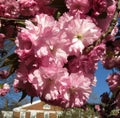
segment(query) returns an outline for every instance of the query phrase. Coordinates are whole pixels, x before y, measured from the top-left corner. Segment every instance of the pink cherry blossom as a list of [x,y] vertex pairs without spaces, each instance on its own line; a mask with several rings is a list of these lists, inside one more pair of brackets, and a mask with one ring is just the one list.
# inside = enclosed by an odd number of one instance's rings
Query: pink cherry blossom
[[3,87],[0,87],[0,96],[4,96],[10,91],[10,87],[9,84],[6,83],[1,86]]
[[[16,38],[15,43],[16,47],[15,52],[18,56],[18,60],[19,64],[17,69],[16,67],[16,77],[14,81],[13,86],[16,92],[23,92],[33,97],[39,97],[41,100],[51,104],[60,106],[64,108],[69,108],[80,107],[84,105],[87,101],[92,91],[92,87],[96,85],[96,81],[95,72],[98,67],[98,60],[102,61],[103,66],[107,69],[115,68],[120,69],[120,41],[114,37],[117,32],[119,37],[119,34],[117,24],[109,35],[97,45],[95,43],[106,30],[109,26],[114,14],[116,7],[117,0],[61,0],[64,2],[64,6],[62,8],[61,4],[57,6],[57,2],[61,2],[62,1],[46,0],[0,0],[0,12],[1,22],[0,26],[1,30],[0,37],[0,48],[3,48],[4,44],[5,38],[9,39]],[[120,77],[120,72],[109,75],[107,79],[108,84],[113,94],[118,93],[115,102],[120,109],[120,93],[119,95],[120,83],[119,79]],[[6,84],[0,84],[0,96],[4,96],[8,93],[10,89],[10,85]],[[106,93],[101,96],[102,97],[101,101],[106,105],[110,99],[108,93]],[[2,70],[0,73],[0,80],[4,79],[8,77],[10,73],[6,71]],[[93,50],[89,50],[89,46],[93,46]],[[97,107],[95,108],[99,111],[103,110]],[[24,26],[26,27],[22,27],[22,24],[25,19]]]
[[34,0],[18,0],[18,2],[20,6],[20,14],[23,16],[34,16],[38,13],[39,9],[38,3]]
[[50,15],[54,15],[54,14],[56,10],[57,9],[49,7],[49,5],[51,2],[51,0],[44,0],[38,1],[40,0],[35,0],[37,3],[39,7],[39,14],[43,13],[46,14]]
[[0,16],[4,16],[5,9],[5,5],[0,2]]
[[106,50],[106,52],[101,59],[102,61],[103,66],[107,69],[116,68],[120,68],[120,62],[119,64],[120,59],[120,55],[119,54],[120,48],[119,43],[120,41],[117,39],[113,41],[109,41],[105,44],[107,45],[105,52]]
[[100,105],[95,105],[95,109],[98,111],[100,111],[101,110]]
[[[104,31],[106,31],[106,30],[108,27],[112,19],[116,8],[116,4],[115,0],[94,0],[93,8],[95,11],[94,12],[96,13],[93,13],[97,15],[97,17],[95,17],[97,21],[100,28]],[[98,7],[99,6],[101,7]]]
[[9,72],[5,70],[1,70],[3,71],[0,71],[0,79],[6,79],[8,77],[9,73]]
[[50,101],[54,103],[55,104],[57,103],[54,101],[58,100],[59,102],[59,97],[63,95],[60,94],[61,89],[65,87],[64,86],[68,85],[65,83],[65,80],[68,75],[67,71],[65,70],[67,69],[64,69],[60,68],[62,69],[57,68],[59,69],[53,72],[49,75],[44,75],[46,74],[45,72],[43,76],[43,72],[40,70],[38,71],[42,72],[41,74],[42,76],[43,84],[42,86],[38,86],[41,88],[37,90],[43,90],[38,92],[42,92],[40,94],[40,99],[41,99],[47,102],[51,102]]
[[100,15],[102,13],[106,12],[108,4],[108,0],[93,0],[93,5],[94,15]]
[[17,1],[15,0],[4,0],[0,2],[0,10],[1,8],[0,14],[2,17],[13,18],[17,18],[19,15],[19,5]]
[[96,46],[89,52],[89,56],[92,61],[97,62],[100,60],[101,60],[101,59],[105,54],[105,50],[106,48],[104,43],[100,43],[102,44]]
[[[18,54],[20,59],[26,59],[24,58],[28,57],[28,55],[31,55],[33,49],[32,48],[32,42],[30,40],[29,35],[26,34],[28,33],[20,32],[22,33],[18,34],[18,36],[16,40],[15,39],[16,47],[17,47],[15,52]],[[19,39],[20,39],[20,40],[19,41]],[[19,47],[19,48],[18,49],[18,47]]]
[[[81,52],[82,54],[83,49],[89,45],[91,44],[98,39],[101,34],[101,32],[100,28],[96,26],[94,22],[89,17],[85,19],[81,19],[80,17],[76,17],[78,16],[68,18],[68,16],[64,15],[65,16],[61,16],[64,18],[60,18],[60,27],[65,30],[63,30],[63,34],[61,32],[61,36],[62,36],[64,35],[67,37],[63,37],[65,39],[62,39],[62,37],[61,38],[61,42],[64,41],[65,44],[68,45],[68,51],[72,53],[76,53],[76,54]],[[66,20],[61,20],[64,19]],[[74,31],[73,29],[74,26]],[[88,39],[89,37],[89,41]]]
[[[95,50],[89,54],[83,54],[82,52],[85,47],[91,44],[98,39],[101,33],[100,29],[96,26],[90,18],[86,19],[82,19],[78,16],[74,16],[70,17],[67,13],[57,21],[54,20],[54,18],[45,14],[36,15],[35,24],[28,20],[25,23],[27,28],[22,28],[20,33],[19,33],[15,42],[17,47],[15,52],[19,55],[19,66],[16,72],[16,77],[14,85],[16,91],[25,91],[28,95],[35,96],[39,96],[41,100],[52,104],[61,106],[65,108],[72,107],[79,107],[83,105],[87,101],[92,90],[92,86],[95,86],[96,82],[96,79],[94,75],[95,71],[97,67],[97,61],[100,59],[96,57],[102,53],[103,47],[98,46]],[[62,20],[65,16],[65,20],[63,22]],[[32,90],[30,92],[29,86]],[[71,28],[75,27],[74,30]],[[73,40],[76,38],[78,40]],[[25,86],[28,84],[28,87]],[[83,27],[87,27],[86,29]],[[78,46],[76,46],[78,42]]]
[[[102,40],[100,44],[96,44],[96,42],[99,38],[107,29],[113,17],[116,7],[117,0],[61,0],[65,3],[63,7],[58,5],[58,9],[52,7],[56,7],[57,3],[62,1],[52,0],[0,0],[0,17],[9,18],[8,22],[1,19],[1,32],[0,36],[1,40],[0,48],[3,48],[4,38],[12,39],[17,34],[15,42],[16,46],[15,52],[18,56],[18,60],[19,64],[16,70],[16,77],[13,85],[16,92],[23,92],[33,97],[37,96],[43,101],[47,103],[60,106],[64,108],[69,108],[80,107],[84,105],[87,101],[92,91],[92,87],[96,85],[96,81],[95,72],[98,67],[98,60],[102,61],[103,66],[107,69],[115,68],[116,69],[120,69],[120,40],[114,37],[116,34],[119,35],[117,24],[112,31],[106,38]],[[116,97],[115,102],[118,108],[120,108],[120,103],[119,84],[120,72],[114,73],[108,76],[107,81],[111,91],[112,91],[113,95],[117,93],[117,96],[112,97]],[[102,109],[102,103],[101,105],[101,109],[98,107],[95,108],[102,114],[106,110],[110,106],[111,100],[109,95],[110,94],[106,93],[101,96],[101,101],[105,106],[108,105],[106,109]],[[0,85],[0,95],[3,96],[8,92],[10,88],[8,84]],[[9,72],[8,74],[7,71],[0,71],[0,79],[3,79],[9,76]],[[25,27],[23,28],[21,23],[24,19],[25,21],[24,23]],[[52,1],[54,3],[51,5]],[[3,33],[4,31],[5,35]]]
[[119,89],[120,85],[120,73],[118,72],[119,73],[114,73],[108,76],[107,81],[111,91],[112,91],[114,95],[116,95],[115,101],[116,103],[116,107],[119,108],[120,108],[120,91],[119,93],[120,87]]
[[47,55],[51,56],[55,56],[57,57],[55,61],[59,64],[60,63],[62,63],[63,66],[63,63],[67,61],[67,55],[65,51],[64,49],[63,51],[62,44],[60,44],[57,35],[59,32],[59,28],[57,27],[57,23],[53,18],[53,17],[45,15],[46,14],[41,14],[38,16],[37,14],[36,18],[37,26],[33,25],[30,21],[26,21],[26,24],[27,30],[25,29],[21,30],[26,34],[29,34],[29,36],[33,46],[32,47],[34,50],[35,55],[39,58],[43,56],[47,56]]
[[61,106],[66,107],[66,108],[69,107],[79,107],[83,105],[89,97],[90,94],[92,90],[91,86],[91,82],[89,78],[85,77],[83,73],[80,72],[76,74],[75,73],[71,74],[67,83],[68,85],[65,89],[63,93],[63,100],[61,102]]
[[21,17],[21,18],[25,17],[23,18],[28,17],[26,18],[31,17],[35,17],[36,14],[45,13],[51,15],[53,15],[56,9],[54,8],[49,7],[48,4],[50,4],[50,0],[45,0],[47,1],[43,0],[39,1],[40,0],[3,0],[1,1],[0,2],[0,15],[1,17],[12,18],[17,18]]
[[33,82],[32,84],[29,78],[29,70],[30,72],[32,67],[32,69],[35,68],[31,66],[34,64],[28,65],[24,63],[20,63],[18,70],[16,70],[16,73],[17,75],[13,85],[16,92],[22,91],[26,92],[29,96],[34,96],[32,97],[38,96],[38,92],[37,94],[35,87],[33,86],[34,84]]
[[118,90],[120,85],[120,78],[119,80],[120,76],[120,73],[116,73],[109,75],[107,79],[108,84],[112,92],[114,92]]
[[5,35],[1,33],[0,34],[0,48],[3,48],[4,47]]
[[80,12],[78,13],[83,14],[88,13],[91,7],[90,4],[90,0],[66,0],[66,5],[67,7],[70,11],[71,12],[74,14],[76,14],[76,12]]

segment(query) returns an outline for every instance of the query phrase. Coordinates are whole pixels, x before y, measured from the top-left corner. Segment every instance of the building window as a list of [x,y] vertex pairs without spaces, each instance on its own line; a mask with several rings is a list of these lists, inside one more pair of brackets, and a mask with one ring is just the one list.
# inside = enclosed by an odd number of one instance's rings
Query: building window
[[36,118],[36,112],[33,112],[32,110],[30,117],[31,118]]
[[6,111],[2,111],[3,117],[4,118],[13,118],[13,112]]
[[49,118],[49,112],[44,112],[44,118]]
[[57,113],[57,118],[61,118],[60,117],[62,114],[62,112],[57,112],[56,115]]
[[26,112],[22,111],[20,113],[20,118],[25,118],[26,114]]
[[46,104],[43,106],[43,109],[51,109],[50,105]]

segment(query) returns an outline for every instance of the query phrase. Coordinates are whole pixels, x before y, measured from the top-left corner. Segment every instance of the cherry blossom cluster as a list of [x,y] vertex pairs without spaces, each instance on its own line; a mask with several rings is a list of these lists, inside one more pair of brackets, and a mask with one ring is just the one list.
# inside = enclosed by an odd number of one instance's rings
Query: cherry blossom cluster
[[1,86],[0,87],[0,96],[4,96],[10,91],[10,87],[9,84],[6,83]]
[[10,18],[18,18],[22,17],[22,18],[26,17],[30,17],[34,16],[39,13],[43,13],[50,14],[52,15],[54,11],[54,9],[49,7],[48,5],[50,2],[50,0],[1,0],[0,3],[0,15],[1,17]]
[[[16,91],[25,91],[29,95],[33,97],[35,96],[39,96],[41,100],[42,100],[51,104],[58,105],[66,108],[71,107],[79,107],[83,105],[87,100],[89,96],[92,91],[92,86],[95,86],[96,82],[96,79],[94,75],[95,71],[97,68],[97,63],[100,59],[103,54],[105,49],[105,45],[103,44],[97,46],[89,53],[85,54],[84,51],[85,48],[90,45],[98,39],[109,24],[115,10],[115,1],[102,1],[102,4],[106,4],[101,6],[101,1],[84,1],[78,0],[74,1],[70,0],[66,0],[66,5],[69,10],[69,12],[64,13],[57,21],[51,16],[46,15],[48,14],[40,14],[36,16],[33,23],[29,20],[25,21],[26,28],[22,28],[18,34],[17,38],[15,42],[17,47],[15,52],[18,54],[20,61],[19,67],[16,72],[16,78],[14,84]],[[104,21],[107,21],[106,25],[101,26],[103,21],[97,17],[102,16],[105,11],[106,16]],[[95,7],[98,5],[101,7],[99,10]]]
[[107,79],[107,81],[109,85],[110,89],[114,94],[118,93],[116,96],[116,101],[115,101],[117,105],[118,108],[120,108],[120,92],[119,94],[120,88],[120,73],[114,73],[110,75],[109,75]]
[[[31,21],[26,21],[26,28],[22,29],[22,30],[18,35],[16,42],[15,40],[17,46],[16,53],[19,55],[20,61],[19,67],[17,71],[17,77],[13,86],[17,89],[21,89],[27,92],[31,96],[39,96],[41,100],[65,107],[78,107],[83,104],[89,96],[92,90],[92,86],[95,85],[96,79],[95,81],[94,73],[96,66],[97,58],[93,59],[91,54],[88,58],[88,55],[83,55],[82,52],[85,46],[97,39],[100,35],[100,29],[96,27],[96,25],[89,19],[82,19],[75,17],[68,18],[71,16],[66,15],[62,16],[58,22],[53,19],[54,18],[44,14],[40,14],[39,16],[36,16],[36,21],[37,25],[34,25]],[[80,28],[86,26],[86,24],[89,24],[89,28],[87,31]],[[91,42],[86,40],[87,38],[87,34],[91,35]],[[91,34],[91,27],[97,35],[93,35],[93,31]],[[77,27],[73,32],[72,27]],[[91,66],[88,71],[88,65]],[[81,37],[79,38],[76,37]]]
[[113,17],[114,11],[115,13],[116,1],[114,0],[66,0],[66,5],[69,10],[71,14],[76,15],[74,14],[78,13],[82,15],[88,15],[92,17],[93,19],[97,20],[97,24],[102,30],[106,30],[109,25],[110,22],[112,17]]
[[[15,52],[18,56],[19,60],[19,64],[16,70],[16,78],[14,82],[14,87],[16,92],[20,92],[22,91],[32,97],[38,96],[42,100],[48,103],[60,106],[66,108],[80,107],[86,103],[92,91],[92,87],[96,85],[96,81],[95,72],[97,68],[97,64],[100,59],[106,68],[110,68],[119,67],[120,53],[119,55],[120,48],[118,44],[120,40],[116,40],[114,36],[117,32],[117,25],[110,34],[97,45],[93,45],[108,28],[110,23],[113,18],[116,8],[117,0],[63,0],[66,8],[65,12],[58,15],[60,8],[61,7],[51,8],[50,5],[53,5],[54,1],[46,0],[2,0],[0,3],[0,16],[6,18],[22,19],[26,19],[24,28],[22,27],[12,26],[11,23],[7,23],[8,27],[3,27],[7,24],[2,25],[1,22],[1,27],[5,29],[7,28],[8,33],[5,34],[3,33],[0,34],[1,44],[2,49],[5,37],[9,38],[15,34],[15,29],[18,28],[15,42],[16,48]],[[92,44],[94,48],[88,52],[87,51]],[[111,44],[112,46],[110,47],[106,44]],[[54,17],[56,13],[58,17]],[[110,64],[107,65],[109,60]]]
[[[11,19],[16,19],[17,22],[17,19],[28,19],[36,17],[34,16],[41,13],[50,14],[48,15],[53,15],[55,11],[55,8],[53,8],[49,6],[50,2],[50,0],[39,0],[41,1],[37,0],[1,0],[0,3],[0,18]],[[16,32],[18,27],[17,28],[17,24],[13,24],[15,23],[11,21],[0,21],[0,27],[2,30],[0,33],[0,37],[1,41],[0,48],[4,48],[2,47],[1,47],[4,43],[5,40],[3,39],[7,39],[15,37],[15,33],[16,34],[18,33]]]
[[107,55],[105,55],[103,56],[102,61],[103,66],[107,69],[118,68],[120,69],[120,40],[118,39],[114,40],[116,41],[108,41],[106,45],[106,50],[105,48]]

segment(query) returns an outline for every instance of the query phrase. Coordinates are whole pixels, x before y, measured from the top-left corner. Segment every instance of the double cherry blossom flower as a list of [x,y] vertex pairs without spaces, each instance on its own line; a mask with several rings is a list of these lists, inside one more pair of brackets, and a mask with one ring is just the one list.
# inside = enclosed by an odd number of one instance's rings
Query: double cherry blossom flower
[[[52,17],[45,14],[41,14],[36,16],[36,25],[29,21],[26,21],[26,28],[23,28],[21,32],[19,33],[16,42],[15,40],[17,46],[16,51],[19,57],[20,64],[17,70],[17,76],[15,80],[14,87],[19,90],[19,89],[27,92],[31,96],[39,96],[41,100],[57,105],[64,107],[79,107],[83,105],[89,97],[89,96],[92,91],[92,86],[94,86],[96,82],[96,78],[94,77],[94,73],[97,67],[97,62],[99,59],[92,60],[92,55],[83,55],[83,49],[87,46],[91,44],[98,39],[101,34],[100,28],[96,26],[90,18],[86,19],[81,18],[76,16],[71,17],[67,14],[65,14],[58,20],[60,21],[55,21]],[[31,88],[26,87],[27,84],[31,86]]]

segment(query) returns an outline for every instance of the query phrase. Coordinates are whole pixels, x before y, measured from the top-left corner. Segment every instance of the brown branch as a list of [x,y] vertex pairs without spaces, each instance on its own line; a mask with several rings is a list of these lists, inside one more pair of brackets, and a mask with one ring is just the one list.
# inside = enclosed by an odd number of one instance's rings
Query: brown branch
[[0,17],[0,20],[3,21],[13,21],[24,22],[25,20],[24,19],[20,19],[8,18]]

